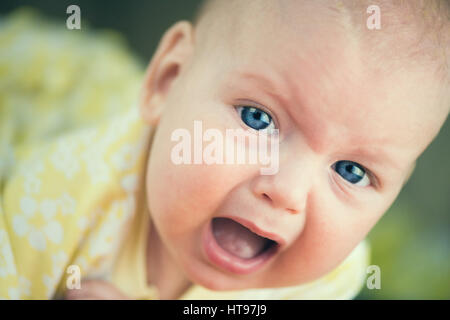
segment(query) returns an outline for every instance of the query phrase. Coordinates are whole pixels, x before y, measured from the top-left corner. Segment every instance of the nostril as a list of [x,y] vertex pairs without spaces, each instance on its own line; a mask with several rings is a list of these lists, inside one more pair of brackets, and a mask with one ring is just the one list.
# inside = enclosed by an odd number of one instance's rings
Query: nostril
[[[285,209],[287,210],[289,214],[296,214],[300,212],[301,211],[293,209],[287,208]],[[270,202],[274,201],[265,193],[262,193],[262,197]]]

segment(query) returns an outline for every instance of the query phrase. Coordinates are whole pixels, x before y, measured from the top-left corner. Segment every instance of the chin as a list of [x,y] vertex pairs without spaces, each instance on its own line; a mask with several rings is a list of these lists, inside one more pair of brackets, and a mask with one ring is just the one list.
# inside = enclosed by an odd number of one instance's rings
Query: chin
[[255,288],[257,287],[253,285],[256,279],[250,279],[251,275],[238,275],[228,274],[224,271],[217,269],[205,262],[201,261],[197,261],[184,264],[183,265],[184,272],[190,281],[209,290],[218,291],[227,291],[242,290]]

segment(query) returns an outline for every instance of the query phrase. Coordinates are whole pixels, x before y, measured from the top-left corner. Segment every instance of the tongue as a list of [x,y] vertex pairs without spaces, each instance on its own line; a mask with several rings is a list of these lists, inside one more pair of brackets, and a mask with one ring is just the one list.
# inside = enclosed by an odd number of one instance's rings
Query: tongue
[[235,255],[241,258],[248,259],[256,256],[263,251],[266,245],[266,244],[271,241],[252,232],[248,229],[233,220],[226,218],[215,218],[213,221],[213,233],[218,243],[222,248]]

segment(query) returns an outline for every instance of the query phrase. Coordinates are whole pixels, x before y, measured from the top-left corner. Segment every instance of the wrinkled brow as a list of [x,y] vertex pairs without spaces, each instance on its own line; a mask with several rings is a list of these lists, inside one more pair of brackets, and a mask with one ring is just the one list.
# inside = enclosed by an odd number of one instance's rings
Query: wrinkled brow
[[[277,81],[268,77],[262,73],[245,71],[239,71],[234,74],[233,79],[233,83],[244,83],[250,87],[266,94],[285,110],[291,119],[295,119],[293,116],[294,110],[291,108],[303,108],[301,101],[297,102],[290,101],[290,96],[287,92],[286,87],[282,85],[283,81]],[[404,168],[397,163],[384,148],[376,147],[377,142],[369,143],[361,143],[365,138],[358,135],[352,139],[353,143],[348,143],[349,146],[357,146],[350,148],[346,154],[353,156],[374,168],[378,167],[381,169],[391,168],[401,172]],[[310,130],[302,130],[312,150],[320,153],[319,145],[328,144],[318,141],[323,140],[331,141],[338,137],[328,137],[329,135],[325,129],[319,130],[316,126],[311,126]],[[324,134],[317,134],[321,130]],[[380,145],[384,141],[378,141]],[[301,128],[300,124],[296,122]]]

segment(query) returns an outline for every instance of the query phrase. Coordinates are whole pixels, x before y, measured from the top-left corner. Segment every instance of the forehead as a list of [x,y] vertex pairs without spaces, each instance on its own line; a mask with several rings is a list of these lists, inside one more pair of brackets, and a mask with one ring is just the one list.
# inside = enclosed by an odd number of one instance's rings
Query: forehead
[[390,148],[411,162],[431,140],[432,132],[427,136],[424,120],[431,119],[430,110],[426,110],[434,101],[433,81],[427,81],[427,75],[419,69],[386,70],[373,62],[370,49],[349,26],[347,22],[338,20],[340,13],[309,2],[305,7],[288,10],[282,6],[266,11],[250,23],[240,20],[235,23],[235,32],[230,32],[223,50],[228,52],[228,63],[221,63],[223,79],[233,88],[240,91],[256,91],[277,97],[298,125],[304,129],[305,134],[310,134],[315,149],[320,152],[341,143],[359,145],[370,144],[373,150]]

